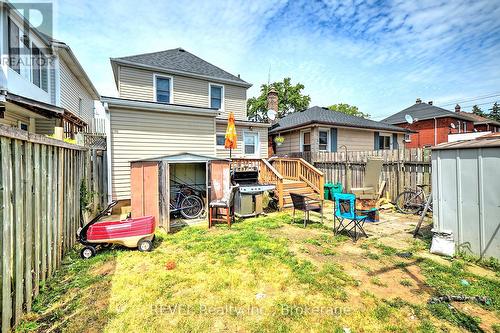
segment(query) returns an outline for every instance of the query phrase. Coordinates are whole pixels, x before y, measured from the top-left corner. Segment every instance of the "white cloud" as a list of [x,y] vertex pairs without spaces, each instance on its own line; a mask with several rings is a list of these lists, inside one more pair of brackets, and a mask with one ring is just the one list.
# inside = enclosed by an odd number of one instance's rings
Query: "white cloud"
[[396,112],[414,102],[416,96],[428,100],[447,95],[470,96],[496,90],[500,82],[500,19],[500,7],[493,1],[389,1],[381,5],[373,1],[330,1],[320,2],[298,1],[231,1],[227,2],[205,1],[177,1],[166,2],[144,1],[117,1],[107,2],[70,0],[58,3],[58,28],[55,36],[70,44],[99,90],[103,95],[116,94],[108,58],[162,50],[181,46],[197,55],[234,74],[238,74],[255,85],[249,91],[250,96],[258,93],[260,84],[266,82],[271,64],[271,80],[277,80],[287,76],[306,85],[306,93],[311,95],[313,104],[325,105],[342,101],[357,105],[364,111],[374,115]]

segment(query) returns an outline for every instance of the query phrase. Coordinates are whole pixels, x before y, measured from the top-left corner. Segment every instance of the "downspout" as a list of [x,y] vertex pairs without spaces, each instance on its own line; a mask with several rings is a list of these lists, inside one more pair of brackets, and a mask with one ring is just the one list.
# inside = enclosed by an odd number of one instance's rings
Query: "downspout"
[[110,112],[108,103],[103,103],[105,111],[105,120],[106,142],[106,151],[108,164],[107,162],[108,194],[108,203],[112,202],[112,194],[113,196],[112,189],[112,156],[111,152],[112,148],[111,143],[111,133],[110,116]]
[[434,118],[434,144],[436,147],[437,143],[437,120],[435,116]]

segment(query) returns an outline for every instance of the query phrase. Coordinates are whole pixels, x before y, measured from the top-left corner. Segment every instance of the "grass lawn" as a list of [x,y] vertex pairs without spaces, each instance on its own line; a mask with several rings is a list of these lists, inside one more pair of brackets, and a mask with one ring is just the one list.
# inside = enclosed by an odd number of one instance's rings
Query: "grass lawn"
[[[498,272],[483,270],[472,272],[469,262],[458,259],[452,261],[427,255],[427,242],[403,239],[397,246],[376,235],[356,243],[343,236],[333,236],[331,229],[316,222],[304,229],[300,221],[292,225],[288,213],[274,213],[266,217],[247,219],[228,228],[222,225],[209,230],[205,227],[187,227],[174,234],[157,233],[154,251],[147,253],[118,248],[100,251],[97,256],[87,261],[80,259],[76,250],[66,257],[60,272],[43,286],[30,314],[25,316],[17,331],[89,332],[343,332],[348,328],[352,332],[370,332],[393,331],[398,332],[483,331],[500,332],[500,281]],[[492,301],[484,306],[471,302],[427,305],[428,298],[443,294],[485,295]],[[407,260],[396,255],[403,250],[411,251],[414,255]],[[462,278],[469,282],[468,287],[461,284]]]

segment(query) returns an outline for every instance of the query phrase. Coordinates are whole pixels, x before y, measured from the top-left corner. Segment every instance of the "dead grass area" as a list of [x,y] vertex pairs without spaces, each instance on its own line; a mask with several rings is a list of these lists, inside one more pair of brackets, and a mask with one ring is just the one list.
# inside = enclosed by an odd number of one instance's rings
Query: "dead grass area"
[[[416,218],[389,213],[382,214],[380,223],[367,224],[366,229],[370,237],[354,243],[346,236],[333,234],[331,215],[321,225],[316,217],[305,229],[298,218],[294,224],[287,212],[237,222],[232,228],[222,225],[209,229],[204,226],[186,227],[173,234],[158,232],[154,250],[148,254],[121,248],[100,251],[96,257],[86,261],[78,259],[76,251],[66,257],[62,270],[43,287],[31,314],[27,314],[17,330],[25,332],[155,332],[163,331],[184,332],[344,332],[347,328],[352,332],[463,332],[494,332],[500,319],[500,283],[496,272],[459,260],[448,260],[428,254],[428,238],[414,240],[411,233],[416,223]],[[484,295],[491,300],[489,304],[481,305],[472,302],[428,305],[429,298],[442,294]],[[399,252],[412,253],[408,259],[398,256]],[[167,263],[175,263],[175,268],[167,270]],[[463,278],[469,282],[468,287],[461,284]]]

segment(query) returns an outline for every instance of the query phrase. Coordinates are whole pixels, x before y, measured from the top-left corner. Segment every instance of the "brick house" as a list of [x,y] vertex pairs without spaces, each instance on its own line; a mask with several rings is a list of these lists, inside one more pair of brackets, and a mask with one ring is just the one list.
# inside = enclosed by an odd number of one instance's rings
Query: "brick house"
[[[415,104],[383,120],[383,122],[405,128],[413,131],[417,133],[408,133],[405,137],[405,148],[419,148],[432,146],[449,141],[448,135],[453,134],[472,133],[480,130],[475,127],[475,122],[470,113],[460,112],[460,106],[457,105],[456,113],[433,105],[432,101],[425,103],[420,100],[422,99],[417,99]],[[406,119],[406,115],[412,116],[413,123],[409,124]]]

